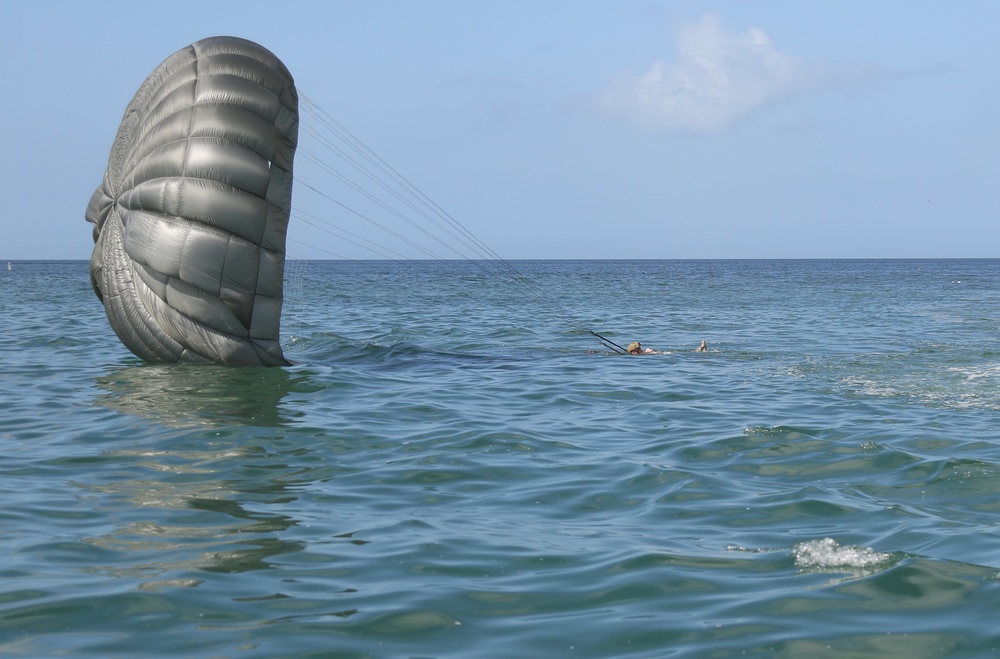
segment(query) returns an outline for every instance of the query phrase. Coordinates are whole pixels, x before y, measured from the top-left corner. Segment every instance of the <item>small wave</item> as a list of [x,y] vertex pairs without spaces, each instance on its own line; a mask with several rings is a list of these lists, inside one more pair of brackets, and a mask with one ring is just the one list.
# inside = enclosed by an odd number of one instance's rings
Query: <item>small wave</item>
[[988,379],[986,380],[991,380],[1000,379],[1000,364],[994,363],[974,366],[958,367],[950,367],[948,371],[964,377],[968,381]]
[[865,572],[870,571],[892,560],[893,556],[888,553],[879,552],[867,547],[849,546],[842,546],[830,537],[800,543],[794,546],[791,551],[797,565],[800,569],[813,570],[833,570],[855,572]]
[[750,437],[760,437],[787,436],[791,439],[796,439],[806,437],[813,437],[810,431],[803,429],[783,425],[771,426],[757,425],[744,427],[743,435]]

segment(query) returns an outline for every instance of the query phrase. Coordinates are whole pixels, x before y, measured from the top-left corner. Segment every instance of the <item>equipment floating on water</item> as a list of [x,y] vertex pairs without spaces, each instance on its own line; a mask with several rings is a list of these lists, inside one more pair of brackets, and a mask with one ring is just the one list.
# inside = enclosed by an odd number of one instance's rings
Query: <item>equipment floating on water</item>
[[282,296],[286,233],[292,198],[292,168],[298,133],[298,99],[292,76],[279,58],[258,44],[236,37],[215,37],[199,41],[170,56],[149,75],[127,107],[111,152],[105,176],[89,203],[85,216],[93,225],[94,248],[90,268],[91,283],[117,336],[135,355],[152,362],[190,362],[241,365],[287,365],[278,341]]

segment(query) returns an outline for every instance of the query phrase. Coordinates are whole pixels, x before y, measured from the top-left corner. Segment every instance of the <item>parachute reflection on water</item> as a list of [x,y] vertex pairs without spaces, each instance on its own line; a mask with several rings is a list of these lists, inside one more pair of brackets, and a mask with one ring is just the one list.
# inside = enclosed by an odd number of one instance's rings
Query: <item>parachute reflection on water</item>
[[219,363],[233,365],[287,365],[279,343],[286,233],[291,204],[293,160],[298,136],[298,98],[291,74],[279,59],[258,44],[231,36],[200,40],[167,58],[143,83],[126,110],[111,152],[104,179],[87,206],[86,219],[94,224],[95,245],[90,266],[91,284],[105,307],[112,328],[131,352],[148,361]]

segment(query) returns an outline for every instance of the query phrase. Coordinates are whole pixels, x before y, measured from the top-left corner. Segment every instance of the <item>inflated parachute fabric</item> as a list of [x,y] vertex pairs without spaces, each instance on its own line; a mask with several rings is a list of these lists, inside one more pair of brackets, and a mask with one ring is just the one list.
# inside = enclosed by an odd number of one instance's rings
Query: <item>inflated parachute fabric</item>
[[91,282],[118,337],[134,353],[147,361],[218,363],[233,365],[287,365],[279,343],[286,231],[291,204],[293,160],[298,134],[298,101],[293,79],[284,64],[265,48],[244,39],[217,36],[199,41],[170,56],[146,79],[127,108],[110,155],[104,179],[90,201],[85,218],[94,224],[95,245],[90,266]]

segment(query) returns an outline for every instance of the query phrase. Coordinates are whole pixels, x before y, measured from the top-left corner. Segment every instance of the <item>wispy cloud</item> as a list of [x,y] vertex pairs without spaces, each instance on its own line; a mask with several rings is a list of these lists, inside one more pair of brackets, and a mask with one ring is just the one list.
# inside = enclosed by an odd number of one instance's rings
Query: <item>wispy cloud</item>
[[808,62],[780,51],[763,30],[753,27],[741,32],[732,32],[725,29],[718,15],[706,14],[699,23],[682,26],[676,33],[677,57],[674,63],[654,62],[647,72],[640,75],[625,71],[615,76],[607,88],[592,98],[592,107],[601,117],[625,119],[647,132],[672,132],[710,134],[725,131],[741,118],[760,108],[797,95],[823,88],[861,84],[880,78],[883,74],[877,66],[862,62]]

